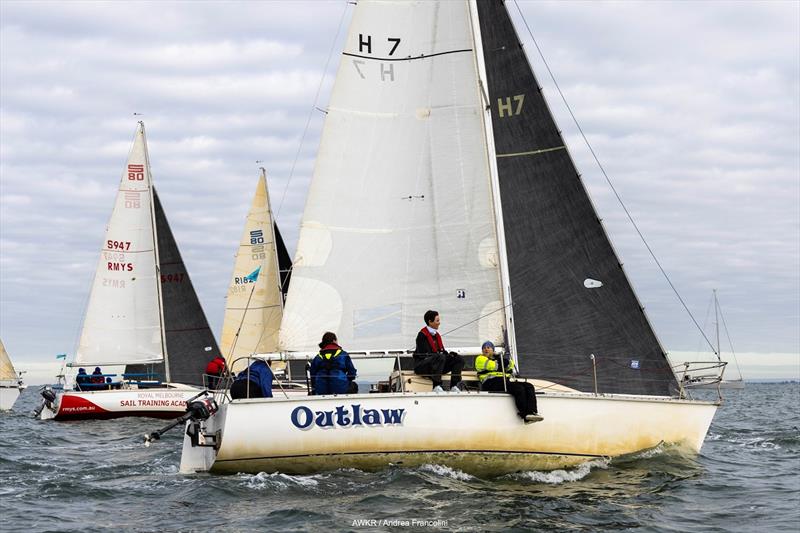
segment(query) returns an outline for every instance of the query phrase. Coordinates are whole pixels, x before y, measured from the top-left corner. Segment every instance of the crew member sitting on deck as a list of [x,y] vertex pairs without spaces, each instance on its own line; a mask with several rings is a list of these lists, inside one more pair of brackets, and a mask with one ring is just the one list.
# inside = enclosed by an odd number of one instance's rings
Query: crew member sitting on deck
[[442,338],[438,331],[440,324],[440,317],[437,311],[429,310],[423,315],[426,326],[421,329],[417,336],[414,354],[414,372],[419,375],[430,377],[433,382],[433,392],[443,392],[441,374],[451,373],[450,392],[461,392],[464,386],[461,380],[461,371],[464,366],[464,360],[458,353],[445,351]]
[[106,378],[103,376],[103,372],[99,366],[95,366],[92,375],[91,382],[97,385],[101,385],[106,382]]
[[225,359],[220,356],[222,355],[218,355],[208,363],[205,370],[205,373],[208,377],[208,387],[213,390],[217,388],[219,380],[227,371]]
[[513,374],[514,364],[513,359],[507,358],[500,359],[496,356],[493,343],[487,340],[482,346],[482,354],[475,359],[475,367],[481,383],[481,389],[485,391],[511,394],[514,398],[518,413],[526,424],[540,421],[544,418],[538,415],[534,385],[527,382],[520,382],[507,380]]
[[86,372],[85,368],[79,368],[78,373],[75,379],[75,390],[79,391],[87,389],[86,385],[90,383],[91,378]]
[[311,362],[310,372],[313,394],[317,395],[330,394],[344,394],[357,393],[358,389],[355,379],[357,372],[348,353],[338,345],[336,335],[331,332],[326,332],[319,343],[320,351]]
[[246,369],[239,373],[230,388],[231,399],[250,398],[272,398],[272,387],[273,375],[267,363],[262,360],[256,360]]

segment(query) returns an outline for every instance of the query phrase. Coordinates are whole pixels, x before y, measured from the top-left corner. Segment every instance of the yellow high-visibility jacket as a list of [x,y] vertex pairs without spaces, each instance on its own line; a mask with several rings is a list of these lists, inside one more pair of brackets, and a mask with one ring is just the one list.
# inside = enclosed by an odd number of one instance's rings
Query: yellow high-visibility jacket
[[[482,384],[487,379],[495,377],[502,377],[503,373],[500,360],[496,358],[495,359],[491,359],[482,354],[475,358],[475,367],[479,378]],[[514,367],[513,359],[509,359],[509,363],[505,368],[505,373],[509,376],[512,374]]]

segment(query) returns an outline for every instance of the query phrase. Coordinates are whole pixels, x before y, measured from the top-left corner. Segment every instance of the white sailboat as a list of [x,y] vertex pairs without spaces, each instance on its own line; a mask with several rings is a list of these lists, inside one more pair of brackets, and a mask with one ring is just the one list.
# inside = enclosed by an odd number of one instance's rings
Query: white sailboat
[[70,367],[101,367],[109,373],[109,367],[118,367],[120,371],[95,377],[76,378],[74,386],[59,391],[47,388],[42,391],[44,400],[40,413],[42,419],[70,420],[143,416],[170,418],[179,417],[186,410],[186,400],[202,392],[204,366],[219,352],[184,265],[152,181],[144,124],[139,122],[105,235],[75,359]]
[[720,336],[720,320],[722,320],[736,368],[737,377],[730,379],[724,379],[724,372],[718,376],[712,371],[707,372],[696,371],[691,374],[685,372],[681,377],[686,387],[696,389],[745,389],[745,383],[741,371],[738,364],[730,337],[719,302],[716,289],[713,291],[712,300],[714,308],[715,321],[716,355],[717,362],[726,370],[729,362],[723,360]]
[[0,341],[0,411],[4,411],[11,410],[22,390],[26,387],[23,383],[22,376],[22,372],[17,373],[13,365],[1,339]]
[[699,451],[718,404],[687,400],[615,254],[554,123],[502,1],[357,2],[327,112],[279,334],[279,353],[262,355],[266,360],[304,360],[314,356],[321,333],[333,330],[354,359],[380,357],[398,359],[400,369],[428,308],[437,310],[452,329],[444,335],[448,349],[475,356],[486,339],[511,353],[521,374],[535,381],[542,422],[526,425],[516,416],[511,396],[481,392],[434,394],[429,380],[398,370],[373,394],[295,397],[276,392],[275,398],[223,401],[215,413],[189,421],[181,459],[181,472],[307,472],[344,467],[378,468],[391,464],[416,465],[432,462],[479,474],[563,468],[596,458],[628,454],[666,443]]
[[266,180],[266,171],[262,168],[237,252],[228,291],[220,347],[229,367],[234,371],[239,371],[246,365],[247,357],[255,353],[273,352],[278,350],[278,333],[282,317],[285,293],[287,289],[291,262],[278,229],[273,219]]

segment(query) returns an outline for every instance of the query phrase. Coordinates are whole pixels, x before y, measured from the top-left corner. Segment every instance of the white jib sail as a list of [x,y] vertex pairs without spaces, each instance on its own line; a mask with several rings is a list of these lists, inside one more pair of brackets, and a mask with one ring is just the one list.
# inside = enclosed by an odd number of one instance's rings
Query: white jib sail
[[0,381],[7,381],[11,380],[16,381],[17,375],[9,356],[1,340],[0,341]]
[[236,256],[234,269],[228,292],[220,348],[223,355],[230,364],[237,359],[256,353],[273,352],[278,349],[277,343],[283,305],[272,217],[267,186],[264,173],[261,173]]
[[334,331],[346,349],[411,348],[427,309],[440,311],[443,333],[459,327],[444,338],[447,347],[479,346],[482,340],[502,341],[503,316],[489,171],[482,117],[483,110],[467,1],[432,1],[428,2],[359,2],[354,14],[329,105],[312,182],[306,204],[280,336],[281,349],[302,351],[315,350],[324,331]]
[[75,363],[90,365],[105,365],[158,362],[164,359],[160,318],[160,308],[152,209],[152,182],[143,124],[140,123],[120,183],[115,205],[106,231],[85,317]]

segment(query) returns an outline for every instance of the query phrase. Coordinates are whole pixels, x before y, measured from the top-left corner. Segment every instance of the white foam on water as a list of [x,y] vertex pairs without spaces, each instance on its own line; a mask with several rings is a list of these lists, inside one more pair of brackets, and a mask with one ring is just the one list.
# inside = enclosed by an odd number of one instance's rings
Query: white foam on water
[[254,475],[246,474],[241,475],[248,487],[259,490],[275,488],[282,490],[287,489],[290,485],[294,485],[306,488],[316,487],[319,483],[315,476],[296,476],[280,473],[276,473],[268,474],[263,472]]
[[578,481],[588,476],[593,468],[607,468],[610,461],[607,459],[596,459],[580,464],[575,469],[565,470],[543,471],[527,471],[509,475],[508,477],[519,479],[528,480],[541,483],[554,484],[558,484]]
[[652,448],[635,453],[631,455],[632,458],[637,459],[649,459],[657,456],[662,455],[666,452],[666,448],[663,444],[659,444]]
[[437,475],[463,481],[475,479],[474,477],[462,471],[445,466],[436,464],[425,464],[419,467],[419,470],[433,473]]
[[754,438],[734,440],[732,441],[737,443],[744,447],[767,449],[768,450],[777,450],[782,448],[777,444],[765,438],[756,437]]

